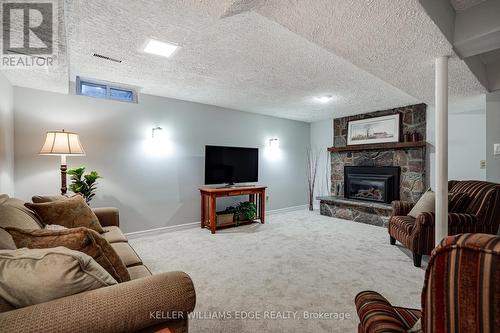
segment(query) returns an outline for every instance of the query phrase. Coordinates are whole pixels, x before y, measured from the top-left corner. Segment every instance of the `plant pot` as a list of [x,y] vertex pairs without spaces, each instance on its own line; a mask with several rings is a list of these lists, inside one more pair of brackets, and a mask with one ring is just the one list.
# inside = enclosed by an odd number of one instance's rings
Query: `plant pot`
[[216,222],[217,226],[221,226],[234,224],[234,214],[232,213],[217,213]]

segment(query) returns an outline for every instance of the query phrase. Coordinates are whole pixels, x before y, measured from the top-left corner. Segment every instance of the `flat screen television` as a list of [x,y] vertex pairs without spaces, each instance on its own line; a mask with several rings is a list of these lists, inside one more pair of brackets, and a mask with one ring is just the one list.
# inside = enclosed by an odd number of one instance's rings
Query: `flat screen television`
[[230,184],[246,182],[258,182],[258,148],[227,147],[223,146],[215,146],[207,145],[205,148],[205,184]]

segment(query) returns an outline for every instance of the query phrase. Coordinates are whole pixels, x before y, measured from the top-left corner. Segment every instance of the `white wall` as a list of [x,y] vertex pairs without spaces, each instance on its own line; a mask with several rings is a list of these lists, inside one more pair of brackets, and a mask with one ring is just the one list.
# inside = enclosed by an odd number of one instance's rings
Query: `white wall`
[[9,81],[0,72],[0,194],[3,193],[13,196],[14,194],[14,119],[13,88]]
[[[321,196],[326,196],[330,195],[331,181],[331,175],[330,154],[326,149],[333,146],[333,119],[325,120],[311,123],[311,150],[319,156],[318,168],[317,172],[314,197]],[[319,200],[315,200],[314,205],[315,209],[319,207]]]
[[487,124],[486,131],[486,148],[487,170],[486,179],[491,182],[500,183],[500,155],[493,155],[493,144],[498,143],[500,144],[500,90],[486,95],[486,120]]
[[[267,206],[270,210],[307,204],[305,157],[310,138],[309,124],[189,102],[146,95],[139,95],[139,104],[102,100],[86,97],[53,93],[16,87],[14,91],[15,101],[15,153],[16,171],[15,176],[16,196],[26,200],[34,194],[56,194],[59,190],[59,158],[50,156],[37,156],[44,139],[45,131],[62,128],[79,133],[87,157],[68,157],[69,168],[83,165],[92,170],[96,170],[103,176],[93,206],[114,206],[120,208],[124,231],[129,232],[199,221],[200,205],[198,188],[203,184],[204,148],[205,144],[260,147],[259,182],[268,186],[269,201]],[[164,127],[170,142],[169,152],[151,149],[151,129],[158,125]],[[271,156],[265,147],[270,137],[280,138],[280,150]]]
[[[486,160],[486,114],[484,109],[480,110],[474,110],[463,112],[456,112],[451,107],[449,111],[448,156],[448,176],[450,180],[486,180],[486,170],[480,168],[480,164],[481,160]],[[434,108],[429,106],[427,110],[427,140],[428,144],[427,149],[427,174],[428,186],[435,188],[435,152],[434,148],[435,142],[435,117]]]

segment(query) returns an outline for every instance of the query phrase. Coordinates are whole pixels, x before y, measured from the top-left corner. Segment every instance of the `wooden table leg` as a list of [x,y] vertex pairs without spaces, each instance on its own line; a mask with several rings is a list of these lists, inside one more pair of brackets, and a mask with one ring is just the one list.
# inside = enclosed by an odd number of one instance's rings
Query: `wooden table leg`
[[209,212],[209,218],[211,233],[214,234],[215,234],[216,230],[216,196],[212,194],[210,195]]
[[265,201],[266,199],[265,194],[265,190],[262,190],[260,193],[260,215],[261,223],[264,224],[265,216]]
[[204,228],[205,224],[206,214],[206,207],[205,196],[202,192],[201,197],[201,228]]

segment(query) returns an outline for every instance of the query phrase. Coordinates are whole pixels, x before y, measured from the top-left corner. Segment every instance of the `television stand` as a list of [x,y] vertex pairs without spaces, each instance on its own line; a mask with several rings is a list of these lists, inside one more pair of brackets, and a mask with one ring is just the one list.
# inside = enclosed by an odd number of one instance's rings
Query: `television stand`
[[201,200],[201,228],[206,228],[210,229],[212,234],[215,234],[217,228],[216,213],[216,201],[218,197],[238,196],[245,195],[249,195],[249,201],[255,203],[257,207],[257,215],[254,220],[244,221],[239,221],[232,224],[219,227],[220,228],[230,226],[234,226],[237,224],[244,224],[256,222],[258,219],[263,225],[265,218],[265,202],[266,198],[265,194],[266,186],[256,186],[254,185],[250,186],[216,188],[212,187],[204,187],[200,188]]

